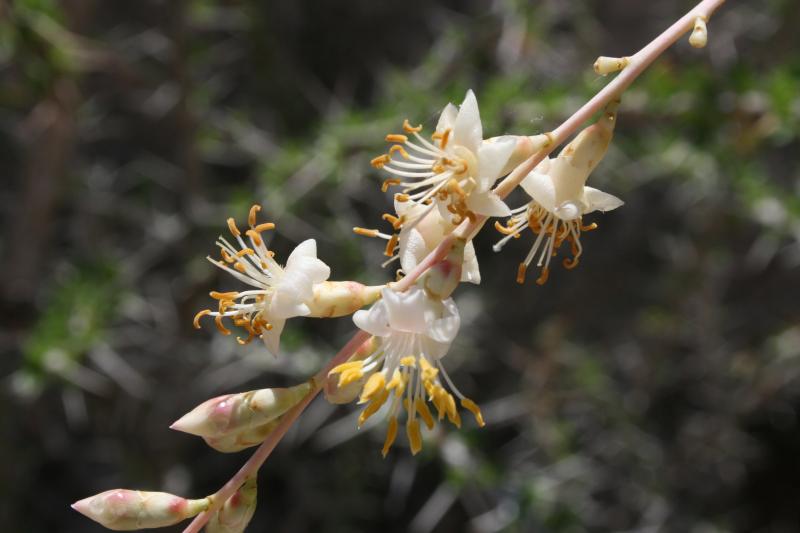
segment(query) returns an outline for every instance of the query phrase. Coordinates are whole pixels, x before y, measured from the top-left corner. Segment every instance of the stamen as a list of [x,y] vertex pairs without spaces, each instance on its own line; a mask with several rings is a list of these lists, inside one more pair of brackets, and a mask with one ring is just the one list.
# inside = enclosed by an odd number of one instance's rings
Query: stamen
[[235,257],[240,258],[241,258],[246,255],[255,255],[255,251],[253,249],[249,248],[245,248],[236,253]]
[[410,198],[411,197],[407,194],[401,193],[397,193],[394,197],[395,200],[402,203],[407,202]]
[[379,232],[377,229],[369,229],[358,227],[353,227],[353,231],[355,234],[367,237],[377,237]]
[[422,441],[419,424],[418,420],[413,420],[409,418],[407,421],[406,427],[412,455],[416,455],[422,448]]
[[441,137],[440,144],[441,149],[445,149],[448,143],[452,129],[448,128],[443,133]]
[[266,222],[268,223],[257,224],[259,225],[255,226],[254,230],[259,233],[266,231],[272,230],[276,227],[274,223],[270,222]]
[[545,267],[543,269],[542,267],[541,275],[537,278],[536,282],[539,286],[544,285],[547,281],[549,277],[549,268]]
[[398,234],[393,234],[391,238],[388,242],[384,251],[384,255],[391,257],[394,255],[394,250],[397,245],[399,238]]
[[527,265],[523,262],[519,264],[516,280],[517,284],[524,284],[526,274],[527,266]]
[[417,413],[419,413],[425,424],[428,429],[432,430],[434,426],[434,421],[431,413],[426,403],[421,397],[417,397],[415,402],[415,406]]
[[202,317],[211,314],[211,311],[207,309],[203,310],[202,310],[196,314],[193,320],[193,325],[195,329],[201,329],[200,320]]
[[261,239],[260,234],[256,231],[252,229],[250,229],[245,232],[245,234],[251,238],[253,242],[256,246],[260,246],[263,244],[263,240]]
[[389,451],[396,438],[398,427],[397,417],[394,416],[390,418],[387,430],[386,438],[383,447],[382,452],[382,456],[385,458]]
[[219,300],[230,300],[234,299],[238,297],[239,293],[234,291],[232,292],[223,292],[212,291],[208,294],[214,299]]
[[248,223],[250,227],[256,226],[257,216],[256,218],[257,213],[261,210],[261,206],[255,203],[250,209],[248,217]]
[[485,423],[480,408],[471,400],[467,398],[463,398],[461,401],[461,406],[470,411],[474,416],[477,422],[480,427],[484,427]]
[[405,119],[402,126],[403,130],[407,133],[417,133],[422,130],[422,125],[416,126],[417,127],[412,127],[409,122],[408,119]]
[[372,159],[369,163],[374,167],[380,169],[384,167],[388,163],[392,160],[389,154],[384,154],[379,156]]
[[360,427],[383,406],[389,396],[388,391],[384,389],[378,396],[374,398],[362,412],[359,417],[358,423],[358,427]]
[[582,231],[586,232],[594,230],[598,228],[598,227],[597,223],[592,222],[594,223],[588,224],[590,225],[585,226],[581,224],[580,229]]
[[359,402],[361,404],[371,400],[380,391],[385,390],[385,378],[382,372],[376,372],[368,379],[362,390]]
[[223,317],[221,316],[216,316],[214,320],[216,326],[221,333],[226,336],[231,334],[231,331],[226,328],[225,327],[222,322]]
[[404,217],[397,217],[388,213],[382,214],[382,219],[388,222],[392,225],[395,230],[399,229],[403,225],[404,221]]
[[382,193],[383,192],[387,192],[389,187],[392,186],[400,185],[402,183],[400,179],[394,178],[390,178],[383,181],[381,188]]
[[385,138],[386,143],[387,142],[400,143],[405,143],[409,140],[408,139],[405,135],[397,134],[388,134]]
[[[393,153],[399,152],[404,159],[410,159],[410,156],[406,150],[400,145],[394,145],[390,148],[389,153],[389,157],[390,157],[395,154]],[[382,167],[378,167],[376,168],[380,168]]]

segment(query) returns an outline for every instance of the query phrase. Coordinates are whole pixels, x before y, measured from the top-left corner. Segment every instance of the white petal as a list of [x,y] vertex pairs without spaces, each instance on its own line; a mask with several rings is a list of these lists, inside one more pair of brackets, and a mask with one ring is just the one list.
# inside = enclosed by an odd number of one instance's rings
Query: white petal
[[419,262],[424,258],[427,253],[426,244],[420,232],[413,228],[407,231],[402,230],[399,239],[400,250],[399,248],[400,261],[403,271],[407,274],[413,270]]
[[453,141],[455,145],[463,146],[476,155],[482,140],[482,127],[476,98],[472,90],[469,90],[455,120],[453,128]]
[[421,339],[422,349],[427,357],[433,360],[438,360],[448,353],[451,342],[438,342],[428,337],[422,337]]
[[300,271],[309,278],[312,283],[317,283],[327,280],[330,275],[330,268],[323,262],[316,257],[317,246],[314,239],[308,239],[297,246],[290,255],[287,261],[285,269],[287,274],[294,271]]
[[469,282],[475,284],[480,284],[481,278],[477,257],[475,251],[473,242],[471,241],[467,243],[464,252],[464,261],[463,263],[461,281],[464,282]]
[[552,180],[549,175],[539,173],[533,170],[521,183],[522,188],[540,205],[548,211],[553,212],[555,208],[555,189]]
[[443,110],[439,118],[436,128],[436,132],[441,132],[449,128],[452,128],[459,110],[452,103],[448,103],[446,107]]
[[[298,298],[297,292],[287,287],[280,290],[276,290],[273,294],[269,304],[268,315],[270,319],[285,319],[300,316],[305,316],[310,314],[310,308],[304,303],[305,299]],[[311,295],[313,296],[313,289]]]
[[501,175],[501,172],[512,154],[516,146],[516,138],[509,138],[492,143],[482,143],[477,153],[478,161],[478,186],[480,191],[486,191],[490,189]]
[[270,322],[273,328],[262,333],[261,337],[267,349],[271,355],[277,357],[279,353],[280,337],[285,325],[285,320],[281,319],[272,319]]
[[372,335],[381,337],[389,335],[391,332],[388,321],[388,314],[386,306],[383,301],[378,301],[369,309],[356,311],[353,316],[353,321],[358,328]]
[[316,241],[313,239],[307,239],[299,244],[292,252],[289,257],[286,264],[287,268],[300,257],[310,257],[317,258],[317,252]]
[[457,308],[452,298],[448,298],[442,302],[442,312],[441,317],[432,322],[427,333],[430,338],[437,342],[444,343],[450,343],[454,339],[458,332],[460,325],[460,316]]
[[468,208],[476,214],[488,216],[501,217],[510,216],[511,212],[507,205],[493,192],[490,191],[481,193],[474,192],[467,197],[466,204]]
[[427,328],[425,317],[425,311],[429,304],[424,291],[416,285],[404,292],[398,292],[385,287],[381,292],[383,301],[387,308],[389,324],[392,330],[413,333],[424,333]]
[[588,213],[597,210],[604,212],[618,208],[624,204],[622,200],[612,195],[591,187],[584,187],[584,202],[588,205],[588,209],[584,212]]

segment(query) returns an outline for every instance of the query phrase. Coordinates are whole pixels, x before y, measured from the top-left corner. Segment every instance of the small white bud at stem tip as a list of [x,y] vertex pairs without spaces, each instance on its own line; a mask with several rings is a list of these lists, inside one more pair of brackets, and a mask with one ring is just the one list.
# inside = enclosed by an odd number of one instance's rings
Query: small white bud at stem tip
[[209,499],[191,500],[163,492],[149,492],[121,489],[113,489],[73,503],[72,508],[109,529],[119,531],[126,531],[170,526],[200,513],[209,507]]
[[256,478],[254,477],[247,480],[223,505],[211,518],[206,526],[205,533],[243,533],[251,520],[256,509],[257,499],[257,485]]
[[611,73],[620,71],[627,67],[630,61],[628,57],[617,58],[615,57],[599,56],[593,66],[594,70],[597,74],[605,76]]
[[707,32],[706,17],[696,17],[693,30],[689,38],[690,45],[695,48],[702,48],[706,46],[707,42]]

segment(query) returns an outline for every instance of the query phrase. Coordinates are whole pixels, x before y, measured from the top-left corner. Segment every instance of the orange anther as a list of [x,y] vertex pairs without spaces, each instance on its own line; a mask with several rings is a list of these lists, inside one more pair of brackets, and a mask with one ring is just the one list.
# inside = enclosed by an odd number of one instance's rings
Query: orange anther
[[246,255],[254,255],[255,253],[254,249],[249,248],[245,248],[236,253],[236,258],[240,258]]
[[202,317],[211,314],[211,311],[207,309],[203,310],[202,310],[196,314],[193,320],[193,324],[194,328],[199,329],[201,329],[200,320]]
[[392,156],[395,152],[399,152],[404,159],[409,159],[409,155],[405,149],[400,145],[394,145],[390,148],[389,152],[389,156]]
[[234,266],[234,268],[238,271],[242,273],[246,273],[246,267],[240,262],[236,262]]
[[422,130],[422,125],[416,126],[417,127],[412,127],[409,122],[406,118],[403,123],[403,130],[407,133],[416,133]]
[[230,300],[234,299],[238,296],[238,292],[233,291],[231,292],[222,292],[212,291],[208,294],[213,298],[219,300]]
[[275,228],[275,224],[270,222],[265,223],[259,224],[254,227],[254,230],[259,233],[265,231],[273,230]]
[[227,224],[230,232],[236,237],[240,236],[240,232],[236,225],[235,221],[232,217],[227,219]]
[[228,263],[232,263],[235,261],[233,257],[228,253],[226,249],[222,248],[220,248],[220,252],[223,259]]
[[453,131],[449,128],[443,132],[440,142],[440,148],[445,149],[450,137],[451,131]]
[[253,242],[256,246],[260,246],[264,243],[263,242],[259,234],[256,230],[250,229],[245,232],[246,235],[250,237]]
[[580,230],[586,232],[591,231],[597,229],[598,225],[594,222],[586,226],[581,225]]
[[565,258],[562,263],[563,267],[569,270],[573,269],[578,265],[579,261],[580,260],[576,257],[570,260],[569,258]]
[[380,169],[392,160],[388,154],[383,154],[383,155],[373,158],[370,163],[374,167]]
[[381,188],[382,193],[383,192],[387,192],[389,187],[399,185],[401,182],[401,180],[396,178],[390,178],[383,181]]
[[377,237],[379,232],[375,229],[369,229],[358,227],[354,227],[353,230],[355,234],[367,237]]
[[261,206],[255,203],[250,209],[248,217],[248,224],[252,227],[256,225],[257,213],[261,210]]
[[408,194],[400,193],[396,194],[395,193],[394,199],[399,202],[403,203],[409,201],[410,197]]
[[408,139],[405,135],[397,134],[389,134],[385,136],[385,141],[389,142],[400,143],[405,143],[409,140]]
[[547,268],[543,268],[541,272],[541,274],[539,278],[537,278],[536,283],[539,285],[543,285],[547,282],[549,275],[549,269]]
[[220,332],[224,335],[230,335],[231,331],[226,328],[225,327],[222,322],[222,316],[216,316],[214,320],[216,326]]
[[382,219],[388,222],[392,225],[394,229],[399,229],[402,225],[404,221],[401,217],[397,217],[392,215],[388,213],[382,214]]
[[392,257],[394,254],[394,250],[398,242],[399,238],[397,234],[393,234],[390,239],[387,243],[384,253],[385,256]]

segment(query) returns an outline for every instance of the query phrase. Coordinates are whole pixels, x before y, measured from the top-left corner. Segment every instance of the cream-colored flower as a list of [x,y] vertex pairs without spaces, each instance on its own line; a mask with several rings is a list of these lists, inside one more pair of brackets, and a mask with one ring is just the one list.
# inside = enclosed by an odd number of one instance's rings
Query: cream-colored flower
[[[228,219],[229,230],[237,242],[237,247],[221,236],[217,242],[221,255],[221,260],[207,259],[253,289],[240,292],[212,292],[211,296],[219,302],[217,311],[204,310],[197,314],[194,321],[195,327],[199,327],[200,318],[206,315],[215,317],[215,322],[219,330],[227,336],[231,332],[223,325],[223,318],[230,318],[236,326],[242,327],[249,335],[246,339],[237,338],[240,343],[245,344],[260,336],[271,354],[278,355],[280,336],[287,318],[310,315],[309,305],[313,302],[315,285],[325,282],[330,274],[330,268],[316,256],[316,242],[312,239],[301,242],[289,256],[285,266],[281,266],[273,259],[274,253],[267,249],[260,233],[275,228],[273,223],[257,224],[256,215],[261,208],[257,205],[251,208],[248,220],[249,228],[242,234],[232,218]],[[245,242],[243,235],[248,239],[249,245]]]
[[542,268],[537,284],[544,284],[548,278],[550,261],[564,242],[569,242],[573,258],[563,260],[564,267],[570,269],[576,267],[583,248],[580,241],[581,232],[596,229],[596,224],[585,226],[582,221],[583,215],[596,211],[609,211],[621,206],[624,202],[617,197],[585,185],[589,176],[605,154],[610,142],[614,125],[616,104],[606,109],[607,115],[597,123],[585,129],[555,158],[543,160],[533,171],[526,176],[521,185],[532,199],[530,203],[514,210],[506,226],[495,224],[496,229],[507,235],[494,246],[494,251],[499,251],[505,243],[528,227],[538,235],[527,256],[519,267],[517,281],[522,284],[528,267],[538,254],[537,266]]
[[[403,293],[386,288],[382,292],[382,298],[368,310],[357,311],[352,318],[357,326],[377,339],[373,352],[365,358],[345,363],[334,368],[330,374],[339,376],[338,387],[345,387],[355,382],[362,383],[359,403],[367,404],[359,419],[359,426],[389,401],[389,425],[383,451],[384,457],[396,438],[398,427],[398,412],[404,408],[407,413],[406,429],[412,451],[415,455],[422,447],[419,418],[431,429],[435,423],[427,402],[431,402],[436,407],[439,421],[446,416],[455,426],[460,426],[461,421],[453,394],[459,398],[462,407],[471,411],[480,425],[484,425],[483,418],[477,405],[458,391],[445,371],[441,363],[460,327],[460,316],[453,300],[449,298],[443,301],[431,299],[422,288],[415,286]],[[442,375],[452,394],[445,389],[440,380]]]
[[504,170],[507,163],[517,147],[516,138],[511,136],[499,138],[494,142],[484,142],[482,125],[474,92],[469,90],[460,109],[450,103],[445,107],[430,141],[420,135],[421,126],[413,127],[406,120],[403,126],[404,134],[387,134],[386,141],[395,143],[388,153],[373,159],[372,164],[390,173],[392,177],[385,182],[385,187],[396,185],[402,187],[403,194],[397,195],[399,199],[428,205],[428,209],[439,208],[443,218],[450,219],[458,225],[464,218],[476,215],[497,216],[506,216],[510,214],[508,207],[491,189]]

